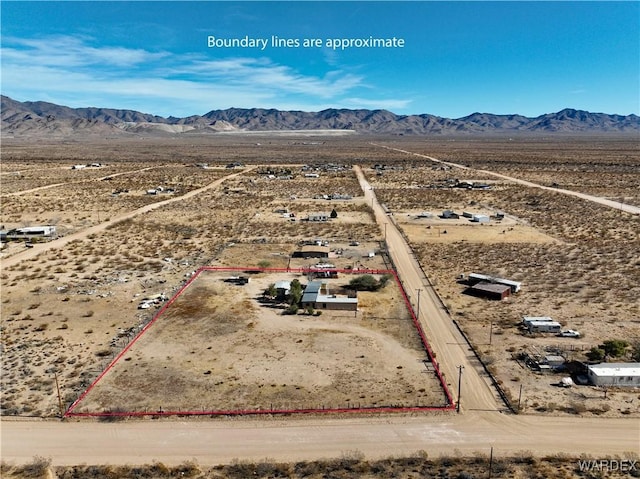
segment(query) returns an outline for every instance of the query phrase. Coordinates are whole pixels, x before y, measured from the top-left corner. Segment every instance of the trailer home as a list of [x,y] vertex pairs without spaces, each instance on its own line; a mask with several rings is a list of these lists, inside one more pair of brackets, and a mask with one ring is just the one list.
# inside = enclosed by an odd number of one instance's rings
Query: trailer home
[[588,366],[588,370],[587,375],[591,383],[597,386],[630,387],[640,387],[640,363],[603,363]]
[[553,318],[547,317],[523,317],[523,323],[524,325],[530,333],[560,333],[562,327],[560,323],[551,319]]

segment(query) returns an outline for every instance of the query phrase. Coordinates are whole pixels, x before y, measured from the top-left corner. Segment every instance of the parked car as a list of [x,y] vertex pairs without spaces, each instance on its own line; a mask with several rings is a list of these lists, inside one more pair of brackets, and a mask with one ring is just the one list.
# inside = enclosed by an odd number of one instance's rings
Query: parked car
[[564,330],[559,333],[558,336],[565,337],[571,337],[576,338],[580,337],[580,333],[577,331],[569,329],[570,330]]

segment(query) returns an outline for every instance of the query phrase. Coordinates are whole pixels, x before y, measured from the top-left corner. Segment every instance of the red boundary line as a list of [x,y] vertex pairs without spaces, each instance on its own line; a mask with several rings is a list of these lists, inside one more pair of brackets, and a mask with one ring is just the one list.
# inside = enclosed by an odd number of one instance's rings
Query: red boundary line
[[[63,417],[132,417],[155,416],[184,416],[188,415],[197,416],[261,415],[270,414],[302,414],[335,413],[398,412],[451,411],[456,408],[451,393],[445,382],[425,334],[396,271],[392,270],[348,269],[281,268],[241,267],[218,267],[206,266],[198,269],[186,283],[176,293],[153,317],[108,365],[104,370],[89,386],[69,407]],[[81,402],[94,388],[97,384],[131,348],[140,338],[160,317],[164,312],[199,276],[204,271],[234,271],[257,272],[301,273],[320,272],[336,272],[346,274],[391,274],[400,288],[405,304],[411,315],[414,326],[418,332],[424,348],[439,380],[446,397],[447,405],[443,406],[434,406],[394,407],[390,406],[353,408],[276,409],[192,411],[121,412],[96,412],[78,413],[74,412]]]

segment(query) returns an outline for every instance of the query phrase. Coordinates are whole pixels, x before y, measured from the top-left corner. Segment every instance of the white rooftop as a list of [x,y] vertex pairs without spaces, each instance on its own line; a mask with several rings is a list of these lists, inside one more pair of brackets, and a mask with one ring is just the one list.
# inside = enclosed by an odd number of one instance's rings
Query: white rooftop
[[591,373],[597,376],[614,376],[618,377],[623,376],[640,376],[640,363],[601,363],[599,364],[587,366]]
[[530,325],[556,325],[561,326],[560,322],[549,320],[530,320],[525,322],[525,324]]
[[321,295],[319,294],[314,302],[322,303],[321,302],[327,303],[348,304],[358,304],[358,298],[354,298],[342,296],[330,295]]
[[544,321],[549,322],[554,321],[551,317],[545,316],[540,317],[532,316],[524,316],[523,318],[523,322],[538,321]]

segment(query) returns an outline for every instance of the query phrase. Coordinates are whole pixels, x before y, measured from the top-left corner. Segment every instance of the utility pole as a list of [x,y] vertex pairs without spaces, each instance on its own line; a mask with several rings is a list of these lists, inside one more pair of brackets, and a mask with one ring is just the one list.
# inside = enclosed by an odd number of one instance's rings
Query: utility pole
[[521,401],[523,385],[521,383],[519,391],[518,404],[518,412],[520,411],[521,405]]
[[58,399],[60,414],[60,418],[64,417],[63,403],[62,403],[59,385],[57,374],[57,371],[54,375],[56,386]]
[[423,289],[418,288],[417,291],[417,316],[418,320],[420,316],[420,294],[422,290]]
[[488,478],[491,479],[492,475],[492,471],[493,455],[493,446],[492,446],[490,451],[489,468],[489,473]]
[[492,333],[493,327],[493,323],[491,320],[490,327],[489,346],[490,345],[492,344]]
[[464,370],[464,366],[460,365],[461,366],[458,366],[459,371],[458,390],[458,397],[456,411],[458,413],[460,412],[461,394],[461,381],[462,371]]

